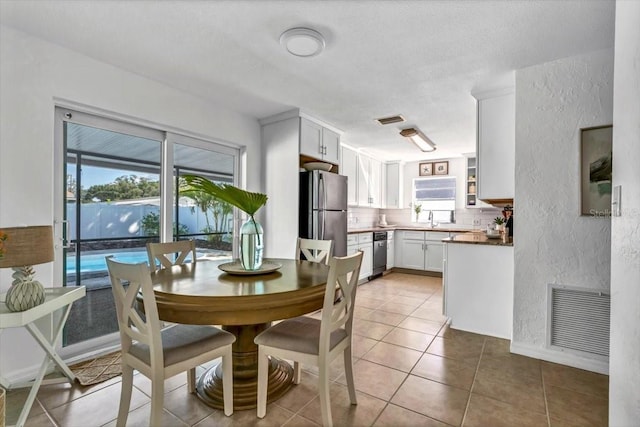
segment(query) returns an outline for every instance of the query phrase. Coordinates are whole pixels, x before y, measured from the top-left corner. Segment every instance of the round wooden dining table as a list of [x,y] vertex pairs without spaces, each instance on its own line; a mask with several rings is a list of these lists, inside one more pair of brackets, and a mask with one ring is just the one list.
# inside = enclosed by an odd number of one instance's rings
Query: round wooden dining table
[[[234,409],[243,410],[257,407],[257,346],[254,342],[255,336],[269,327],[272,321],[299,316],[321,309],[329,268],[325,264],[285,259],[269,259],[264,262],[282,264],[279,269],[268,274],[246,275],[229,274],[222,271],[218,266],[229,261],[198,261],[194,264],[187,264],[159,270],[151,274],[160,320],[182,324],[218,325],[237,336],[233,348]],[[214,408],[223,409],[222,377],[221,366],[210,367],[199,379],[197,385],[197,393],[203,401]],[[272,357],[269,368],[268,402],[274,401],[286,393],[293,383],[293,369],[289,363]]]

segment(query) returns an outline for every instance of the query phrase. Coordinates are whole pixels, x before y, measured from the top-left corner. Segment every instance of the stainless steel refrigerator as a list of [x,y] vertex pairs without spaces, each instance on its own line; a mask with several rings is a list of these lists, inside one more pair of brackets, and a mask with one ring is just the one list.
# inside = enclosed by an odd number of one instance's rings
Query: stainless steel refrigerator
[[316,170],[314,171],[300,172],[299,236],[303,238],[326,240],[333,240],[334,244],[333,256],[346,256],[347,252],[347,177],[329,172]]

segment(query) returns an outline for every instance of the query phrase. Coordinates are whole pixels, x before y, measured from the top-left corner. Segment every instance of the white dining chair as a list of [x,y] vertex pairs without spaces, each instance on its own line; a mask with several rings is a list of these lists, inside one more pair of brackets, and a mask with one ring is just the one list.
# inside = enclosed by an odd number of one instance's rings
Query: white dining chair
[[[187,257],[191,254],[191,263],[196,263],[196,249],[194,240],[183,240],[181,241],[163,243],[147,243],[147,251],[151,272],[155,272],[160,268],[168,268],[174,265],[181,265],[185,263]],[[168,257],[169,254],[172,254],[176,257]],[[161,264],[158,266],[156,262],[157,261]]]
[[[215,327],[198,325],[175,325],[161,330],[156,302],[149,270],[146,263],[132,264],[119,263],[108,256],[106,260],[115,301],[121,343],[122,363],[122,389],[116,426],[125,426],[130,406],[132,391],[134,368],[152,381],[150,426],[161,425],[164,391],[164,380],[187,370],[188,388],[189,393],[195,393],[195,367],[222,356],[224,413],[229,417],[233,412],[232,346],[236,339],[233,334]],[[144,316],[140,315],[136,309],[140,291],[144,310]]]
[[333,252],[333,240],[321,240],[298,238],[296,245],[296,260],[300,260],[302,254],[306,260],[313,262],[328,264]]
[[[353,374],[352,353],[352,328],[358,279],[362,258],[362,251],[347,257],[332,257],[329,262],[329,272],[324,297],[321,319],[304,316],[284,320],[259,334],[254,341],[258,346],[258,383],[257,416],[262,419],[266,414],[269,356],[294,361],[294,384],[300,384],[300,364],[315,365],[319,370],[319,391],[323,426],[332,426],[329,387],[329,366],[332,360],[342,354],[344,358],[345,372],[351,405],[357,404]],[[341,297],[336,299],[336,293]]]

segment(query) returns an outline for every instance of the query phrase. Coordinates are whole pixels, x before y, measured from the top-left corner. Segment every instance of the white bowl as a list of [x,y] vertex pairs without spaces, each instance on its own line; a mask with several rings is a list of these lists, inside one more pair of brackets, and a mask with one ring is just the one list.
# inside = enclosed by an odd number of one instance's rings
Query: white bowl
[[308,162],[303,165],[303,168],[307,170],[308,171],[316,170],[329,171],[332,169],[333,165],[328,163],[320,162]]

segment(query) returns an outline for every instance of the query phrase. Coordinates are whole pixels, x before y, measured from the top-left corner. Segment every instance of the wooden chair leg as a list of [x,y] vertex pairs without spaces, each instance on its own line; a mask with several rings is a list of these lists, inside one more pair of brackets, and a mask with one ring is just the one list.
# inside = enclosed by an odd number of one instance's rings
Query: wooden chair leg
[[130,407],[130,403],[132,394],[133,378],[133,368],[123,364],[122,369],[121,394],[117,421],[116,423],[117,427],[125,427]]
[[301,378],[301,366],[299,362],[295,361],[294,362],[294,384],[300,384]]
[[223,392],[224,408],[224,412],[226,416],[231,416],[234,410],[233,405],[233,375],[232,356],[232,352],[231,347],[229,347],[222,359],[223,379]]
[[258,384],[257,407],[257,414],[258,418],[264,418],[266,414],[267,397],[268,379],[268,357],[262,346],[258,346]]
[[162,424],[163,401],[164,397],[164,377],[161,375],[157,375],[150,379],[152,382],[150,426],[161,426]]
[[344,358],[345,374],[347,382],[350,401],[353,406],[357,404],[356,392],[353,373],[353,361],[352,357],[351,346],[349,346],[343,351]]
[[328,366],[320,366],[319,373],[319,391],[322,421],[324,427],[332,427],[332,419],[330,403],[329,375]]
[[192,368],[187,371],[187,379],[188,391],[189,393],[194,394],[196,390],[196,368]]

